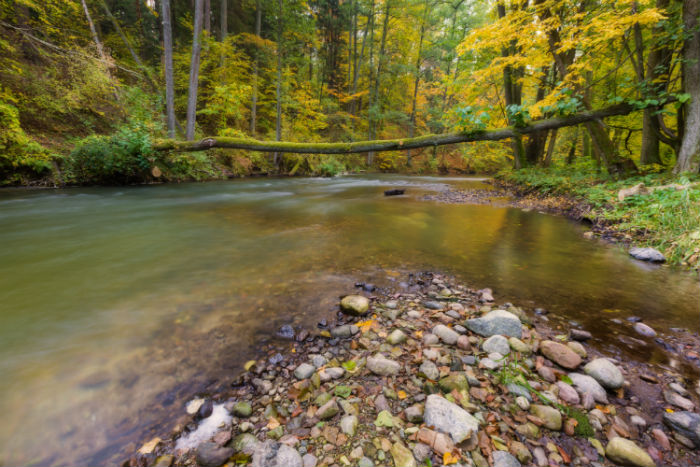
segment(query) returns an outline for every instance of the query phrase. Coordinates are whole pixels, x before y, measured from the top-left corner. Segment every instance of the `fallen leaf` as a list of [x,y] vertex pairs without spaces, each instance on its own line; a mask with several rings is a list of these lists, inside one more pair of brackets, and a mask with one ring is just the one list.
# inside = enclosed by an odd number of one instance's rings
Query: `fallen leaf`
[[450,452],[446,452],[443,456],[443,465],[447,465],[456,464],[460,459],[460,457]]

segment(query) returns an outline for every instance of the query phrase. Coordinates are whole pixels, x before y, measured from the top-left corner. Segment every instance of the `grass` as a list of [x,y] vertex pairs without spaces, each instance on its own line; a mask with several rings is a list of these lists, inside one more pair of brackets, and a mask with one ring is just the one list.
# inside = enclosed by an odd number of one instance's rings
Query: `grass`
[[561,195],[571,197],[590,206],[594,217],[606,224],[608,228],[621,234],[628,234],[635,239],[635,245],[653,247],[664,253],[670,263],[698,269],[700,254],[700,184],[683,190],[667,189],[654,191],[648,194],[630,196],[620,202],[617,197],[618,191],[642,183],[649,187],[674,183],[683,185],[700,180],[698,176],[675,176],[665,172],[642,175],[621,180],[617,180],[588,166],[572,166],[574,167],[544,169],[536,168],[502,172],[498,175],[500,179],[529,191],[549,195]]

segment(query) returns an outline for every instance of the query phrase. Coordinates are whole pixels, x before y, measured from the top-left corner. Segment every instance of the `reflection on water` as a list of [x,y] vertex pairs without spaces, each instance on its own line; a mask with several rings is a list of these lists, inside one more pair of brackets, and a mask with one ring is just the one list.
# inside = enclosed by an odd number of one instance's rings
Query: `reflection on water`
[[[196,393],[212,391],[229,384],[240,367],[281,323],[308,325],[331,313],[339,295],[350,291],[356,280],[388,281],[400,271],[431,269],[452,273],[472,285],[493,287],[498,297],[519,303],[543,306],[622,346],[613,333],[626,331],[609,320],[636,315],[658,329],[695,324],[698,314],[698,292],[692,277],[663,268],[645,268],[618,249],[581,238],[581,227],[559,217],[484,205],[444,205],[419,200],[427,192],[462,186],[483,186],[483,179],[383,176],[353,176],[334,179],[286,179],[121,188],[72,189],[36,192],[12,189],[0,192],[0,404],[0,464],[113,464],[138,441],[181,414],[183,402]],[[664,359],[649,349],[620,347],[641,360]],[[394,185],[408,188],[405,196],[386,198],[381,192]]]

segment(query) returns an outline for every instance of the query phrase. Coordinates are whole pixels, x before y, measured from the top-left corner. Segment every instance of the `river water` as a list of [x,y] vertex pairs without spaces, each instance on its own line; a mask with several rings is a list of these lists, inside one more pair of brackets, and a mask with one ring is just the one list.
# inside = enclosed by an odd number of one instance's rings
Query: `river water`
[[[114,465],[138,448],[137,442],[157,434],[166,434],[190,397],[228,385],[243,365],[282,323],[311,327],[318,319],[332,317],[338,296],[352,291],[357,280],[400,289],[409,271],[431,270],[453,274],[473,287],[493,287],[497,299],[533,308],[538,305],[593,332],[602,348],[628,357],[668,366],[669,360],[658,347],[619,340],[630,331],[625,318],[635,315],[660,331],[676,326],[697,330],[700,298],[696,279],[689,274],[633,261],[618,247],[583,238],[584,227],[560,217],[493,205],[448,205],[422,200],[423,195],[450,188],[484,187],[482,179],[390,176],[351,176],[336,178],[263,179],[195,184],[107,188],[76,188],[44,191],[0,190],[0,440],[0,465]],[[383,197],[385,188],[406,188],[406,196]]]

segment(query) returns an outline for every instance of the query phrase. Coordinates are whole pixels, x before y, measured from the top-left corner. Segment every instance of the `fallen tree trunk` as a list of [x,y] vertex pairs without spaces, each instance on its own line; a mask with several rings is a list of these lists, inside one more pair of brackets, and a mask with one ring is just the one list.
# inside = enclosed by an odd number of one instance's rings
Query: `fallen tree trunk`
[[215,148],[241,149],[253,151],[316,154],[343,154],[414,149],[468,142],[501,140],[523,135],[596,121],[612,116],[626,115],[638,109],[629,104],[623,103],[598,110],[584,112],[570,116],[539,120],[523,127],[512,127],[499,129],[439,135],[432,134],[418,137],[387,140],[331,143],[314,143],[261,141],[245,138],[210,137],[197,141],[164,140],[154,145],[155,150],[184,152],[191,151],[199,151]]

